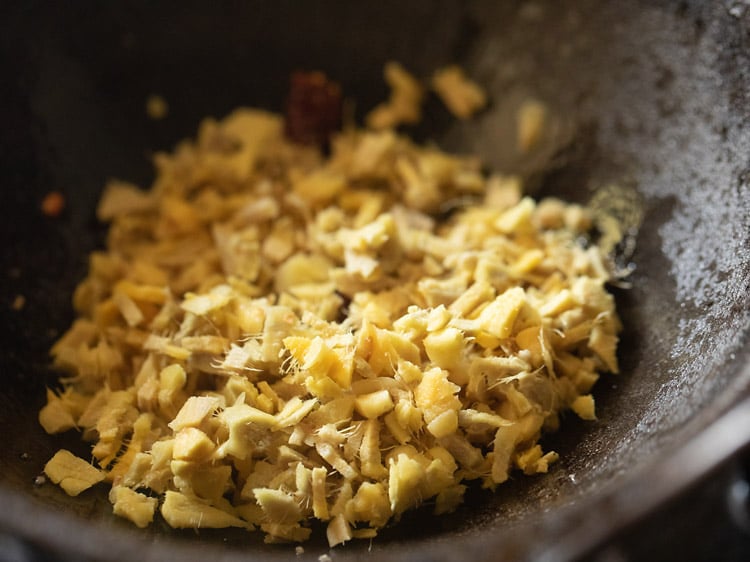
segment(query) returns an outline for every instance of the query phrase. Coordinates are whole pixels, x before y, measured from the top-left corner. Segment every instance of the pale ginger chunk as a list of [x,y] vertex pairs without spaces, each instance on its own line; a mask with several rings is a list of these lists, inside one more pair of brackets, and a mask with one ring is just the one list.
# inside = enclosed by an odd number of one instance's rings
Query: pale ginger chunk
[[321,255],[311,256],[299,253],[293,255],[281,264],[275,275],[275,286],[278,291],[286,291],[297,285],[323,282],[329,280],[329,271],[332,265],[330,261]]
[[128,215],[152,210],[156,205],[157,201],[153,194],[142,190],[132,184],[117,180],[110,180],[107,184],[97,208],[97,218],[102,221],[108,221],[118,216]]
[[358,473],[341,455],[338,449],[328,442],[318,442],[316,445],[316,450],[320,456],[322,458],[334,469],[339,472],[342,476],[348,480],[351,480],[357,477]]
[[47,403],[39,413],[39,422],[47,433],[51,434],[63,432],[77,427],[77,420],[81,415],[88,404],[90,398],[80,394],[74,390],[69,388],[64,391],[60,394],[55,393],[51,389],[47,389]]
[[482,88],[466,77],[463,71],[459,66],[454,65],[442,69],[435,73],[432,80],[432,86],[452,113],[462,119],[467,119],[485,106],[487,102],[487,95]]
[[515,287],[506,291],[494,299],[488,306],[484,308],[478,319],[478,322],[482,329],[492,336],[502,339],[511,337],[514,323],[526,300],[524,288],[519,287]]
[[531,221],[534,210],[536,206],[533,200],[528,197],[524,197],[518,204],[506,210],[495,220],[494,225],[497,230],[505,234],[512,234],[520,232],[527,232],[532,228]]
[[343,513],[338,513],[329,523],[326,530],[326,534],[329,546],[332,547],[344,543],[352,538],[352,530],[350,525]]
[[398,138],[392,131],[388,130],[383,131],[363,134],[354,149],[351,159],[351,167],[350,172],[352,176],[357,177],[365,176],[375,174],[377,170],[391,155],[397,143]]
[[276,417],[263,411],[244,404],[237,404],[223,410],[218,416],[219,420],[226,426],[230,437],[218,448],[217,453],[220,457],[231,455],[240,459],[245,459],[252,451],[251,447],[253,442],[252,437],[254,431],[277,428],[278,422]]
[[527,152],[534,148],[541,140],[546,127],[547,117],[547,109],[545,105],[538,101],[534,100],[527,100],[519,107],[517,117],[517,145],[519,150],[523,153]]
[[385,79],[391,89],[390,99],[374,108],[366,117],[367,126],[373,129],[382,129],[393,128],[402,123],[417,123],[421,117],[421,105],[424,95],[423,89],[419,82],[398,63],[390,61],[384,67]]
[[175,436],[173,448],[173,458],[179,460],[186,460],[200,462],[207,459],[215,449],[215,445],[207,435],[202,431],[194,427],[186,427],[177,432]]
[[188,336],[181,338],[180,345],[187,350],[193,353],[201,353],[215,355],[223,354],[229,347],[230,343],[228,339],[220,336],[205,335],[199,336]]
[[301,422],[319,403],[319,399],[313,398],[304,401],[296,396],[286,402],[280,413],[276,414],[277,424],[279,428],[294,426]]
[[432,368],[425,373],[414,392],[415,405],[422,411],[425,421],[428,425],[447,411],[451,411],[455,414],[461,406],[461,402],[456,395],[461,388],[448,380],[447,372],[439,368]]
[[[364,423],[364,434],[359,448],[360,468],[362,475],[371,478],[381,480],[387,475],[387,471],[383,465],[380,446],[380,423],[375,419],[371,419]],[[393,415],[388,413],[386,420]]]
[[74,455],[65,449],[61,449],[47,462],[44,468],[44,472],[50,479],[54,483],[60,485],[67,494],[71,496],[77,496],[77,495],[105,479],[105,474],[84,460]]
[[256,502],[260,505],[269,521],[276,523],[285,524],[294,523],[301,519],[302,516],[300,508],[295,499],[291,496],[279,490],[266,488],[254,488],[253,492]]
[[541,446],[537,444],[525,451],[517,453],[515,460],[516,465],[528,475],[548,472],[549,465],[557,461],[558,457],[557,453],[551,452],[543,454]]
[[158,500],[135,491],[125,486],[113,486],[109,495],[109,499],[113,506],[113,512],[117,515],[130,520],[140,528],[146,528],[153,520],[154,514],[158,504]]
[[492,466],[491,477],[493,482],[498,484],[507,480],[511,466],[511,459],[517,443],[520,437],[521,431],[519,424],[512,424],[510,425],[504,425],[498,428],[495,434],[495,438],[493,444],[493,450],[494,454]]
[[168,425],[173,431],[177,432],[184,428],[191,427],[197,428],[212,414],[222,405],[222,399],[217,396],[193,396],[189,397],[173,420]]
[[564,289],[555,295],[549,296],[539,308],[539,313],[543,316],[556,316],[565,311],[573,307],[576,303],[570,290]]
[[232,290],[230,286],[226,285],[219,285],[206,294],[202,295],[198,295],[188,294],[182,303],[181,308],[198,316],[207,314],[212,311],[226,306],[230,301],[232,297]]
[[596,418],[594,397],[590,394],[578,396],[572,403],[571,408],[581,419],[588,420],[595,420]]
[[387,488],[380,482],[363,482],[358,489],[351,501],[351,507],[355,521],[363,521],[367,522],[374,527],[382,527],[387,523],[392,514]]
[[374,419],[392,410],[394,406],[394,404],[389,392],[386,389],[355,397],[355,409],[364,417],[368,419]]
[[123,293],[117,292],[113,295],[113,300],[125,320],[130,327],[138,326],[144,320],[144,316],[141,310],[135,302],[127,295]]
[[604,364],[607,370],[616,374],[619,370],[616,354],[616,349],[618,338],[615,334],[607,333],[600,325],[595,325],[591,331],[588,342],[588,346],[594,351]]
[[423,343],[428,357],[438,366],[444,369],[452,369],[458,366],[462,362],[465,343],[463,333],[458,329],[451,327],[447,327],[439,331],[431,333],[424,338]]
[[173,416],[182,405],[180,402],[180,392],[185,385],[187,378],[186,372],[182,366],[178,364],[172,364],[162,370],[159,374],[159,381],[158,402],[161,409]]
[[215,528],[238,527],[248,527],[248,523],[233,514],[213,506],[197,497],[174,491],[166,491],[161,508],[161,514],[169,525],[174,528]]
[[139,303],[146,303],[158,305],[163,305],[167,300],[169,296],[169,292],[167,288],[161,286],[135,283],[129,280],[121,280],[114,287],[114,292],[122,294]]
[[420,488],[425,477],[425,469],[422,463],[406,452],[402,452],[389,460],[388,494],[391,510],[395,515],[415,506],[420,502]]
[[218,160],[219,165],[227,172],[231,172],[238,180],[247,179],[253,169],[255,163],[263,154],[265,149],[275,139],[280,137],[283,125],[281,119],[276,115],[264,111],[242,108],[235,111],[222,121],[219,128],[220,133],[230,142],[234,144],[234,150],[222,155]]
[[457,411],[453,410],[446,410],[435,417],[429,422],[427,424],[426,428],[433,436],[439,439],[452,434],[458,429],[458,418]]
[[312,501],[313,513],[316,518],[320,520],[325,520],[329,519],[329,513],[327,499],[328,495],[326,491],[326,482],[327,470],[323,467],[312,468],[311,475]]
[[306,176],[293,184],[293,189],[296,194],[313,205],[325,203],[332,199],[345,189],[346,185],[346,177],[342,174],[323,169]]

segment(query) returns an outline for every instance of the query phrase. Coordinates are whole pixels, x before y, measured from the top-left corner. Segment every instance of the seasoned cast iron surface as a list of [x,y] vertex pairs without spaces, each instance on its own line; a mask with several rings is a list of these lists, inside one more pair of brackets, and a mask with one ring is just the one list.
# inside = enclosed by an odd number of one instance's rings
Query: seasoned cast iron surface
[[[54,551],[124,559],[136,548],[142,560],[161,560],[168,548],[189,560],[220,552],[228,560],[248,552],[273,558],[294,557],[292,546],[264,546],[261,535],[232,532],[174,532],[160,522],[144,532],[111,515],[105,490],[93,490],[71,499],[55,487],[33,485],[47,459],[62,446],[87,454],[77,435],[46,436],[35,417],[55,376],[48,368],[47,348],[71,322],[70,294],[85,272],[87,253],[102,244],[105,229],[94,220],[95,203],[106,178],[117,177],[147,186],[152,176],[148,155],[192,134],[202,116],[222,116],[240,104],[280,110],[291,69],[324,69],[356,100],[359,116],[387,94],[380,72],[385,60],[398,60],[423,78],[439,66],[458,61],[491,92],[492,106],[475,121],[457,124],[432,97],[426,109],[427,121],[412,133],[454,151],[479,153],[491,167],[530,174],[535,191],[585,202],[597,188],[613,181],[637,189],[644,201],[645,222],[638,236],[632,289],[615,291],[626,327],[620,352],[622,375],[603,378],[595,391],[599,420],[590,424],[566,417],[562,432],[545,439],[563,458],[546,476],[515,479],[492,495],[472,489],[467,504],[452,515],[434,518],[425,511],[404,515],[403,521],[371,544],[360,542],[335,549],[336,560],[381,555],[392,560],[513,557],[542,552],[579,522],[592,517],[620,524],[617,495],[647,483],[627,479],[637,469],[662,460],[747,393],[750,249],[749,14],[742,3],[574,1],[516,2],[230,3],[217,10],[203,3],[22,3],[0,7],[0,53],[3,75],[0,137],[2,268],[2,387],[0,475],[3,527]],[[553,109],[555,135],[533,155],[523,158],[512,151],[513,116],[519,102],[530,95],[544,101]],[[61,190],[68,202],[62,217],[42,217],[39,202],[48,190]],[[152,92],[166,97],[171,111],[163,121],[148,120],[143,105]],[[305,559],[329,551],[321,539],[305,545]],[[21,311],[10,306],[18,294],[26,298]]]

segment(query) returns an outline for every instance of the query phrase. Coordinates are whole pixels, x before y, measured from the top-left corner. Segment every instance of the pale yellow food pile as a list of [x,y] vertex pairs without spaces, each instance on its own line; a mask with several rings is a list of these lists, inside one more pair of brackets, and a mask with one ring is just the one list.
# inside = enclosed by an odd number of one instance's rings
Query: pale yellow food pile
[[558,427],[559,414],[569,408],[588,420],[595,416],[590,389],[602,371],[617,371],[615,351],[620,326],[612,298],[603,287],[609,276],[597,247],[583,248],[575,241],[590,225],[586,210],[551,199],[537,203],[522,196],[518,178],[482,175],[478,162],[416,145],[392,132],[345,131],[333,141],[331,158],[284,141],[279,116],[242,108],[221,121],[204,120],[195,141],[182,143],[173,154],[158,154],[154,188],[147,193],[121,181],[109,184],[99,208],[99,218],[112,222],[106,250],[91,254],[89,274],[74,294],[78,319],[52,350],[56,366],[70,374],[61,393],[50,392],[39,421],[50,434],[78,428],[93,445],[94,466],[63,451],[50,461],[45,472],[73,495],[106,479],[115,513],[146,527],[158,511],[171,527],[260,527],[270,541],[307,540],[312,519],[325,521],[331,546],[355,537],[371,537],[406,510],[428,502],[438,514],[452,510],[461,502],[468,480],[492,489],[516,472],[543,473],[558,456],[537,444],[541,431]]

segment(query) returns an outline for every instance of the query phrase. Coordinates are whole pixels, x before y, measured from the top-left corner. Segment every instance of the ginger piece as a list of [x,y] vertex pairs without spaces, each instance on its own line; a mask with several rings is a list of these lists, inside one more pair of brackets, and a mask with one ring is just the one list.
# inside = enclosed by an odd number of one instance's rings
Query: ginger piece
[[360,395],[355,398],[355,410],[367,419],[374,419],[392,410],[394,406],[393,400],[387,390],[380,390],[371,393]]
[[388,102],[377,105],[366,117],[366,122],[369,128],[378,130],[383,129],[394,128],[403,123],[412,124],[417,123],[421,118],[421,105],[424,95],[423,89],[419,82],[398,63],[391,61],[384,66],[384,78],[392,90]]
[[303,517],[299,506],[294,498],[280,490],[265,488],[254,488],[253,492],[255,499],[262,509],[269,521],[280,524],[284,524],[295,523]]
[[233,514],[213,506],[196,497],[174,491],[166,491],[160,511],[167,523],[174,528],[215,528],[238,527],[248,527],[248,524]]
[[545,105],[538,101],[534,100],[525,100],[518,109],[517,118],[517,145],[520,152],[525,153],[533,149],[540,141],[546,128],[547,116],[547,109]]
[[114,514],[128,519],[140,528],[146,528],[153,520],[154,514],[158,505],[158,500],[135,491],[125,486],[113,486],[109,494],[109,499],[113,506],[113,512]]
[[577,397],[572,403],[570,407],[581,419],[588,420],[596,420],[594,397],[590,394],[586,394]]
[[69,496],[76,496],[105,479],[105,474],[84,460],[74,455],[65,449],[61,449],[47,462],[44,468],[44,472],[54,483],[59,485]]
[[432,79],[432,86],[452,114],[461,119],[467,119],[483,108],[487,103],[487,95],[481,87],[466,77],[462,69],[456,65],[452,65],[439,70],[434,75]]

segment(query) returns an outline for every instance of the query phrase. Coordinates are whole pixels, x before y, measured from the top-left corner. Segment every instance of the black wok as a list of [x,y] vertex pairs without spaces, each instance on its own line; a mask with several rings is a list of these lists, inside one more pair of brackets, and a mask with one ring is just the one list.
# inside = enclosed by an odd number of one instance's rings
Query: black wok
[[[546,439],[563,457],[546,476],[514,479],[493,495],[471,490],[466,504],[453,515],[436,518],[420,510],[374,540],[335,548],[334,559],[560,559],[582,555],[738,453],[750,439],[750,33],[750,9],[743,1],[536,1],[528,2],[352,2],[148,3],[4,3],[0,11],[0,160],[2,260],[1,387],[0,531],[14,543],[72,559],[221,560],[295,558],[293,546],[265,546],[260,535],[231,532],[176,532],[159,523],[144,532],[113,516],[104,490],[92,490],[72,499],[52,485],[34,485],[47,459],[62,446],[87,454],[77,435],[47,436],[35,420],[47,385],[54,382],[46,350],[72,319],[70,292],[85,273],[87,252],[102,244],[104,230],[92,213],[105,179],[118,176],[147,186],[152,175],[148,155],[191,134],[205,115],[222,116],[239,104],[280,110],[291,69],[324,69],[356,101],[359,115],[387,95],[380,75],[383,62],[394,58],[424,78],[439,66],[457,61],[492,94],[492,107],[471,122],[457,123],[431,98],[425,122],[412,133],[450,150],[479,153],[491,167],[528,174],[537,194],[552,193],[585,202],[597,188],[612,182],[634,187],[643,198],[644,221],[637,238],[632,289],[615,291],[626,327],[620,353],[622,375],[604,378],[595,389],[599,421],[586,423],[567,418],[560,433]],[[529,157],[519,157],[510,147],[514,109],[528,95],[545,101],[553,111],[555,135]],[[68,204],[59,218],[44,217],[38,208],[44,193],[61,190]],[[171,108],[166,120],[147,119],[144,102],[152,92],[165,96]],[[307,545],[301,559],[315,560],[329,548],[319,538]]]

